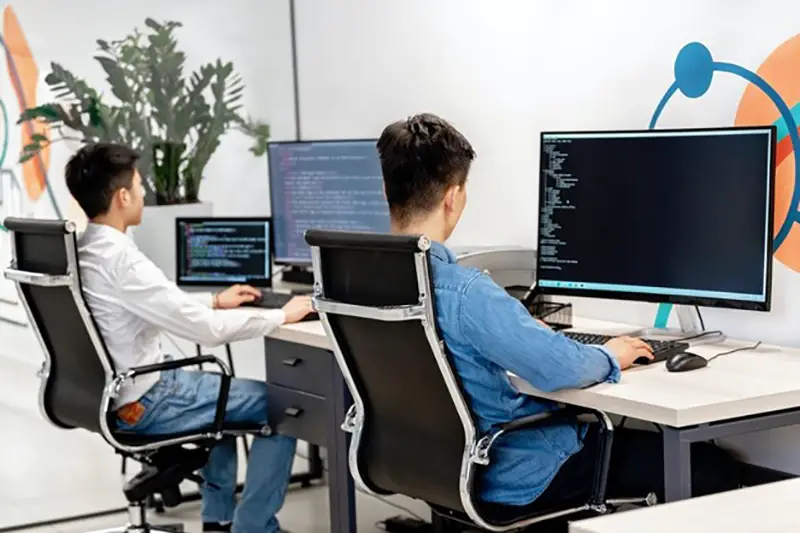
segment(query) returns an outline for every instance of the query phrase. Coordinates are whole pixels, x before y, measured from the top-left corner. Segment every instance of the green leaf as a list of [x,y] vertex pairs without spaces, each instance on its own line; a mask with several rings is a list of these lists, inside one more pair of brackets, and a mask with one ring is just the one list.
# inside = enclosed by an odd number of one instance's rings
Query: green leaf
[[31,137],[31,140],[36,142],[39,143],[49,143],[49,140],[47,136],[38,133],[34,133]]
[[24,146],[23,149],[24,152],[34,152],[34,153],[40,150],[41,149],[41,145],[37,142],[33,142]]
[[31,159],[36,155],[36,152],[28,152],[26,153],[25,153],[20,157],[18,162],[21,164],[26,162]]
[[22,112],[17,122],[19,124],[32,120],[39,119],[49,122],[55,122],[60,120],[59,112],[58,110],[59,106],[56,104],[44,104],[39,106],[27,109]]
[[112,58],[101,56],[95,56],[94,58],[101,66],[108,76],[106,78],[111,88],[112,93],[121,101],[125,103],[131,103],[133,100],[133,93],[129,85],[123,68]]

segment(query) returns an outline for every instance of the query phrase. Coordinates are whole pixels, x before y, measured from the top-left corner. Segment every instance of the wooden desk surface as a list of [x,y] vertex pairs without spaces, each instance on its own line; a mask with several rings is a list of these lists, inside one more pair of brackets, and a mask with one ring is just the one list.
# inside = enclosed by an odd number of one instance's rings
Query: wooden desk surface
[[[542,393],[518,377],[511,374],[511,382],[523,393],[576,405],[599,409],[611,413],[677,427],[682,427],[800,406],[800,350],[766,345],[761,345],[757,350],[741,352],[722,356],[709,363],[707,368],[684,373],[669,373],[662,362],[625,371],[620,384],[602,384],[580,390],[571,389],[552,393]],[[324,333],[321,323],[316,321],[284,326],[275,332],[272,337],[326,349],[330,349],[330,343]],[[584,331],[593,331],[615,335],[631,330],[632,326],[594,320],[576,319],[575,328]],[[737,347],[752,344],[732,341],[719,344],[711,344],[692,347],[693,352],[706,357]]]
[[797,515],[795,506],[800,499],[800,479],[796,479],[667,504],[579,521],[570,525],[570,533],[761,533],[794,533],[800,530],[800,519]]

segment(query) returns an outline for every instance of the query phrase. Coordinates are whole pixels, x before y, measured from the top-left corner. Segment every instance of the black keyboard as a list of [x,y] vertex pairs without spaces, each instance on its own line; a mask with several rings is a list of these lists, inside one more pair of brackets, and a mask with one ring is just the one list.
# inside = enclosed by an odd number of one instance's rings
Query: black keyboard
[[265,290],[261,290],[261,297],[256,299],[251,305],[267,309],[279,309],[286,305],[295,295],[291,293],[281,292],[276,292]]
[[[654,358],[651,361],[643,357],[638,358],[634,363],[637,364],[646,364],[663,361],[675,354],[684,352],[689,348],[689,344],[684,342],[667,340],[641,339],[651,347],[653,351]],[[583,344],[602,345],[615,337],[606,335],[569,331],[563,332],[567,337]]]
[[[286,292],[276,292],[268,290],[261,290],[261,297],[251,302],[244,304],[246,306],[257,307],[267,309],[279,309],[286,305],[292,298],[298,295],[298,294]],[[319,320],[319,315],[315,312],[306,315],[301,321],[303,322],[308,321]]]

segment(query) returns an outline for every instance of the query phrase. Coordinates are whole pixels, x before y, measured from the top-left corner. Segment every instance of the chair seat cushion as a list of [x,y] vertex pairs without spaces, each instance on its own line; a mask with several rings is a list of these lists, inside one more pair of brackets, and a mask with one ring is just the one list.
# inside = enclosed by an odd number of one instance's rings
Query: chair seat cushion
[[[140,446],[164,442],[173,439],[194,436],[198,436],[197,441],[201,441],[207,439],[204,435],[212,431],[210,427],[197,430],[176,433],[153,435],[141,434],[130,431],[113,430],[114,437],[122,444],[128,446]],[[264,428],[262,424],[242,423],[226,423],[223,427],[223,434],[230,436],[235,436],[243,434],[260,434]]]

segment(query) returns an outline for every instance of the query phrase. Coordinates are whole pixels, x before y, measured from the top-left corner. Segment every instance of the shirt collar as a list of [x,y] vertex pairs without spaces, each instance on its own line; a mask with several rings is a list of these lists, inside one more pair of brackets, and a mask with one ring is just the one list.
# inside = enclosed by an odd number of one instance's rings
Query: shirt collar
[[116,242],[130,242],[130,240],[126,234],[108,225],[89,222],[86,228],[86,232],[90,233],[110,239]]
[[431,241],[430,255],[434,257],[440,261],[453,264],[457,262],[457,259],[454,253],[448,248],[444,245],[435,241]]

